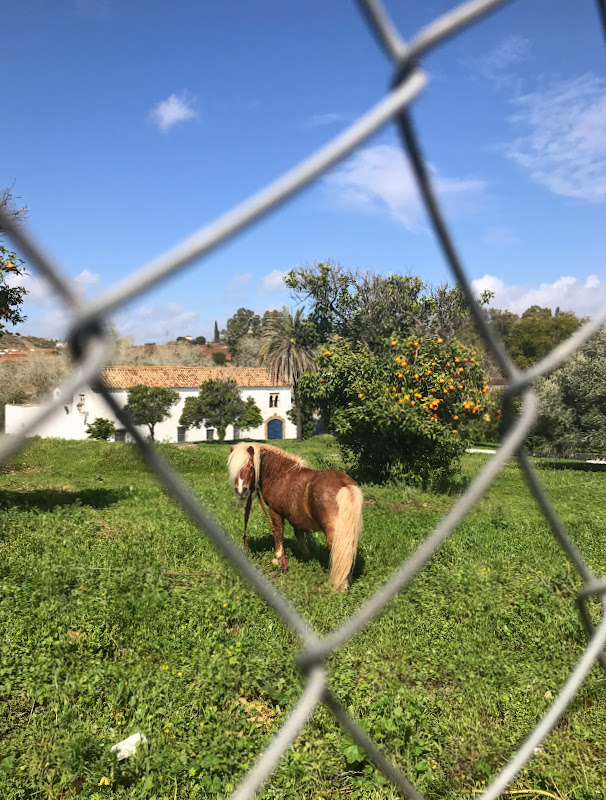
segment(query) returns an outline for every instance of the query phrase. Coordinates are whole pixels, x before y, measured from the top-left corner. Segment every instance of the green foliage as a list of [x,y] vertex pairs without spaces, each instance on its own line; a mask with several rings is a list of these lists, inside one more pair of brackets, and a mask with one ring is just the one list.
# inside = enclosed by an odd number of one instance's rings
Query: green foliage
[[201,335],[196,337],[196,338],[192,340],[192,344],[201,345],[205,345],[206,343],[206,337],[202,335]]
[[505,343],[509,343],[509,337],[513,328],[519,321],[519,316],[515,313],[498,309],[487,309],[487,315],[489,323],[491,324]]
[[309,403],[319,407],[324,424],[335,436],[345,453],[348,466],[359,479],[377,484],[391,480],[438,485],[452,477],[469,436],[466,430],[469,421],[481,415],[486,421],[491,418],[484,412],[487,387],[484,383],[483,371],[477,352],[452,340],[446,344],[440,337],[399,342],[394,338],[385,343],[381,354],[373,354],[365,347],[355,347],[342,339],[319,354],[319,375],[307,375],[300,383],[301,396]]
[[116,433],[116,428],[114,422],[102,417],[98,417],[91,423],[86,428],[87,437],[92,439],[107,440]]
[[559,308],[553,316],[550,309],[537,306],[532,306],[523,313],[521,318],[511,326],[507,339],[507,343],[513,360],[522,368],[526,368],[542,358],[552,349],[571,335],[582,323],[573,312],[559,312]]
[[23,262],[16,254],[0,244],[0,335],[5,329],[5,322],[15,326],[27,319],[21,312],[21,308],[26,291],[22,286],[11,286],[7,280],[9,276],[20,276],[24,275]]
[[263,416],[253,397],[249,396],[246,401],[246,406],[237,423],[241,430],[248,430],[259,427],[263,424]]
[[481,416],[476,415],[472,418],[470,418],[466,427],[466,438],[473,443],[479,444],[496,443],[501,439],[502,431],[502,421],[503,391],[501,387],[495,387],[487,392],[484,397],[483,411]]
[[[314,416],[315,407],[311,406],[300,399],[301,409],[302,440],[308,440],[313,436],[316,426],[316,420]],[[286,416],[293,425],[297,424],[297,406],[286,409]]]
[[207,428],[216,428],[220,442],[224,440],[227,426],[235,424],[244,430],[261,425],[263,420],[260,410],[251,396],[245,402],[240,395],[237,382],[233,380],[216,380],[212,379],[202,383],[198,396],[186,398],[183,411],[180,420],[180,425],[190,428],[194,427],[199,428],[203,425]]
[[233,356],[237,352],[238,343],[242,337],[249,333],[256,335],[260,326],[260,320],[259,316],[249,309],[243,308],[239,308],[235,314],[227,320],[226,329],[222,331],[222,340],[227,346]]
[[214,333],[213,342],[217,343],[221,341],[218,325],[216,320],[214,326]]
[[147,425],[150,432],[150,438],[154,440],[155,425],[166,419],[170,414],[170,408],[179,401],[179,394],[171,389],[160,387],[151,387],[139,384],[128,390],[128,401],[124,409],[129,415],[135,425]]
[[222,352],[214,352],[211,356],[213,363],[217,366],[224,366],[226,362],[226,354]]
[[442,285],[436,288],[429,287],[417,276],[390,275],[385,277],[371,272],[363,274],[349,271],[330,261],[316,263],[310,268],[292,270],[284,280],[299,302],[305,302],[311,309],[309,319],[323,340],[327,341],[333,336],[339,336],[353,342],[362,342],[373,352],[380,351],[386,337],[396,331],[403,336],[435,335],[450,339],[468,318],[469,313],[460,289]]
[[563,366],[553,374],[538,381],[535,387],[539,405],[539,418],[529,441],[532,448],[554,455],[563,456],[581,452],[598,453],[602,456],[606,451],[606,329],[602,328],[600,332],[578,352],[569,358]]

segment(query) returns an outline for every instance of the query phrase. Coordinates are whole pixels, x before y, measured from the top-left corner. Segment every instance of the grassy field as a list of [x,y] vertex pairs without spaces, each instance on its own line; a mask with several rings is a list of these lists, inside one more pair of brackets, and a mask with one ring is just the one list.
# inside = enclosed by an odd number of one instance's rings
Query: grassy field
[[[295,665],[299,643],[214,550],[143,466],[133,445],[39,440],[0,470],[0,798],[223,798],[261,753],[299,695],[303,681]],[[583,650],[585,639],[573,604],[577,579],[550,534],[513,462],[425,570],[383,614],[330,659],[331,686],[342,702],[430,799],[473,798],[500,768],[544,712]],[[353,587],[345,597],[327,590],[327,553],[322,535],[315,535],[310,562],[299,561],[291,528],[287,530],[288,573],[271,578],[317,631],[326,632],[352,612],[408,555],[455,500],[455,495],[425,494],[417,490],[364,486],[365,525]],[[515,797],[602,800],[606,795],[606,678],[595,666],[567,714],[514,786]],[[352,744],[327,711],[320,708],[260,795],[265,798],[396,798],[398,794]],[[558,469],[540,471],[551,497],[581,551],[599,574],[606,573],[606,478],[605,474]],[[160,444],[162,451],[239,542],[244,516],[224,478],[228,445],[183,449]],[[249,539],[252,559],[271,576],[272,539],[258,506],[252,510]],[[339,466],[337,448],[328,436],[305,443],[284,443],[316,466]],[[136,731],[146,735],[150,747],[117,766],[108,748]],[[465,456],[461,488],[485,462],[485,455]]]

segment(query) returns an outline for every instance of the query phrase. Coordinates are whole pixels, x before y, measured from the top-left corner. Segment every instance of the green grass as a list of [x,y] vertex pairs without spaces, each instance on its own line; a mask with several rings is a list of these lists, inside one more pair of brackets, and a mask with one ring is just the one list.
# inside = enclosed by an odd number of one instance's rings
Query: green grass
[[[296,667],[298,641],[217,553],[142,464],[134,445],[36,440],[0,472],[0,798],[223,798],[260,754],[301,693],[303,680]],[[586,645],[573,600],[579,581],[555,544],[513,461],[490,491],[409,588],[383,614],[329,660],[331,687],[341,701],[429,799],[471,798],[500,769],[547,708]],[[250,555],[318,632],[328,632],[363,602],[430,531],[457,497],[365,485],[365,525],[353,587],[345,597],[328,591],[326,545],[320,533],[313,538],[310,562],[299,561],[291,529],[287,528],[288,573],[274,578],[272,539],[258,505],[253,508],[249,529]],[[543,792],[571,800],[602,800],[606,795],[606,682],[596,666],[560,724],[512,788]],[[394,798],[399,795],[352,744],[327,711],[320,708],[261,793],[263,798]],[[598,574],[606,574],[606,474],[541,468],[541,478],[578,547]],[[244,516],[224,478],[228,445],[183,449],[160,445],[163,452],[239,543]],[[316,467],[339,466],[338,449],[328,436],[306,443],[284,442]],[[108,748],[138,730],[148,738],[150,747],[117,766]],[[471,479],[488,457],[465,456],[461,486]]]

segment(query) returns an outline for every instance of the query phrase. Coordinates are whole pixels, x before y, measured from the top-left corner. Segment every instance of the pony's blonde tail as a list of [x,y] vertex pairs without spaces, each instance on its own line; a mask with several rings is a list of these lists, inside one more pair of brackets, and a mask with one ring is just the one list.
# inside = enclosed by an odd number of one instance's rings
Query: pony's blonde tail
[[347,589],[349,584],[349,578],[354,566],[359,539],[362,528],[362,514],[363,498],[362,493],[358,486],[349,484],[341,488],[337,494],[336,499],[338,512],[330,556],[331,571],[330,576],[330,583],[336,590],[343,591]]

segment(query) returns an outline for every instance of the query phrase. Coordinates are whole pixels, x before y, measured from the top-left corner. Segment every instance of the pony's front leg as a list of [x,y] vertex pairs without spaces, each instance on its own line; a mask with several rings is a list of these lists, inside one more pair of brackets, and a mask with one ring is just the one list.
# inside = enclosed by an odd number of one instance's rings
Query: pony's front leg
[[283,546],[284,532],[284,519],[275,512],[270,509],[269,513],[270,515],[272,526],[272,531],[275,541],[275,556],[272,560],[273,563],[279,566],[281,564],[284,570],[288,568]]

